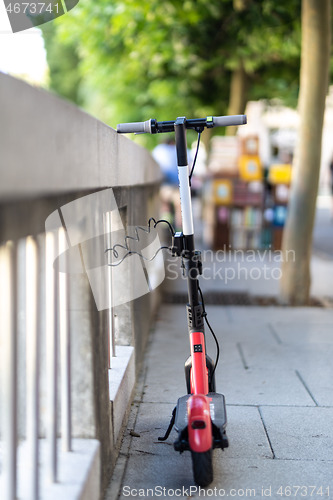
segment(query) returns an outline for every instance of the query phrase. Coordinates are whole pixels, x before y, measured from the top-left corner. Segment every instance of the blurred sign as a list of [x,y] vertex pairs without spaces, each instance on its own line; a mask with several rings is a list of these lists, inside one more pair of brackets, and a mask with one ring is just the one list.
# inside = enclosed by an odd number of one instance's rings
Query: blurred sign
[[271,166],[269,172],[268,179],[271,184],[290,184],[291,180],[292,170],[292,166],[289,164],[276,164]]
[[240,178],[245,181],[258,181],[262,179],[262,169],[260,160],[259,156],[253,155],[254,156],[246,155],[242,155],[239,160]]
[[213,191],[214,203],[217,205],[228,205],[232,202],[233,194],[233,188],[231,180],[227,179],[223,179],[219,180],[215,180],[213,184]]

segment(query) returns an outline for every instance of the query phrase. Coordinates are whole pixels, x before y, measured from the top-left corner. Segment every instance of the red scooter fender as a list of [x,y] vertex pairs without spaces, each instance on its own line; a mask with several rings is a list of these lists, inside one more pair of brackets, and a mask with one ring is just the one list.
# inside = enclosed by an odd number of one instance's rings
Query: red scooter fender
[[212,448],[212,427],[210,415],[210,410],[208,398],[206,396],[199,394],[190,396],[187,402],[188,424],[188,436],[190,448],[192,451],[199,452],[205,452]]

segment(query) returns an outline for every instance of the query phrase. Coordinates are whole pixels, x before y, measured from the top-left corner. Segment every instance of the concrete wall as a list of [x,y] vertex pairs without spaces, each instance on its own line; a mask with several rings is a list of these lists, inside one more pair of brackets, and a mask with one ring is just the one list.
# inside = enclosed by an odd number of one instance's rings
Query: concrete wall
[[87,114],[70,103],[44,91],[29,86],[23,82],[0,73],[0,100],[1,104],[0,125],[1,175],[0,194],[1,198],[33,197],[101,189],[107,187],[144,185],[154,183],[160,179],[159,169],[147,151],[131,142],[128,138],[119,135],[111,128]]
[[[119,208],[125,212],[127,226],[146,225],[150,216],[158,217],[158,193],[161,176],[158,166],[147,151],[69,103],[6,75],[0,73],[0,233],[0,243],[10,239],[17,240],[28,235],[39,235],[45,231],[45,222],[48,216],[70,202],[107,188],[112,188]],[[110,411],[108,376],[107,310],[98,310],[94,301],[88,279],[84,274],[72,274],[70,280],[71,295],[70,318],[73,343],[72,355],[73,433],[75,437],[96,438],[101,444],[102,488],[106,485],[116,453]],[[134,346],[136,366],[140,366],[152,321],[159,299],[158,290],[116,307],[117,321],[117,339],[119,344]],[[130,269],[129,277],[132,281],[136,269]],[[94,213],[93,217],[98,221],[99,213]]]

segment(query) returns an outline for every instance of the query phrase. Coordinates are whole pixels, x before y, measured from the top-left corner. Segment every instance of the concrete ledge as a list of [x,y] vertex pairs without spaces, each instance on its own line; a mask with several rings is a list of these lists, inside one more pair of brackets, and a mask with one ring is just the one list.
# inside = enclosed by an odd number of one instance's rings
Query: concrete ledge
[[117,356],[111,360],[111,370],[109,370],[109,383],[113,437],[113,442],[116,444],[120,438],[122,429],[125,423],[135,384],[135,361],[134,348],[130,346],[117,346],[116,351]]
[[117,134],[115,130],[89,115],[69,102],[43,90],[31,86],[10,76],[0,73],[0,148],[1,152],[0,167],[0,174],[2,181],[0,187],[0,198],[5,199],[44,196],[55,194],[97,189],[107,187],[144,185],[161,181],[161,171],[148,151],[123,136]]
[[[49,457],[47,444],[45,439],[40,439],[40,446],[39,470],[40,484],[40,493],[39,500],[57,500],[61,499],[72,500],[85,500],[98,499],[100,495],[100,479],[101,475],[100,454],[100,444],[97,440],[87,439],[74,439],[72,442],[72,452],[63,452],[61,449],[61,440],[58,440],[58,480],[55,484],[49,481],[49,474],[48,459]],[[32,475],[31,461],[27,444],[28,443],[24,442],[18,447],[18,498],[21,500],[28,500],[31,498],[30,489],[30,483]],[[3,491],[2,483],[3,477],[0,476],[0,491]]]

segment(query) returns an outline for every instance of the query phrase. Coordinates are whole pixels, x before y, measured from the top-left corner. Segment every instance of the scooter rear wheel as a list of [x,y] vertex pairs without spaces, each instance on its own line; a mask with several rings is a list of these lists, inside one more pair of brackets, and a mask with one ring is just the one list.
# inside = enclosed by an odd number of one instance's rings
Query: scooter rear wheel
[[212,449],[207,450],[209,451],[203,452],[199,452],[191,451],[192,459],[192,463],[194,479],[197,485],[204,487],[208,486],[213,480],[213,466],[212,459],[213,453]]

